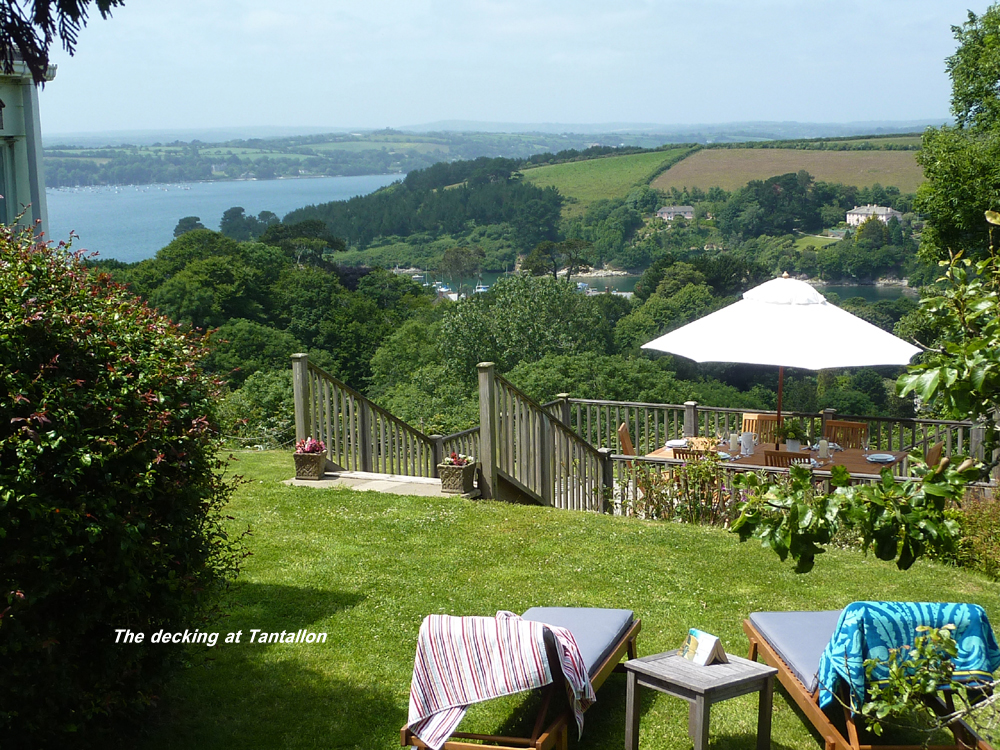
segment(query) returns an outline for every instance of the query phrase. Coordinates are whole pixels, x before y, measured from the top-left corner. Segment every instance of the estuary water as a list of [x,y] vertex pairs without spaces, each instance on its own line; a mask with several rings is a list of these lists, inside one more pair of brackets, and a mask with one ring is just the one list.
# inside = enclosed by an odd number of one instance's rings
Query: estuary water
[[272,180],[252,180],[128,186],[72,188],[50,188],[46,190],[51,241],[67,240],[72,229],[80,239],[74,241],[74,248],[97,252],[99,258],[133,262],[149,258],[173,239],[173,231],[180,218],[197,215],[207,228],[217,230],[224,210],[241,205],[248,214],[256,215],[265,210],[274,212],[280,217],[297,208],[367,194],[403,178],[401,174],[379,175]]

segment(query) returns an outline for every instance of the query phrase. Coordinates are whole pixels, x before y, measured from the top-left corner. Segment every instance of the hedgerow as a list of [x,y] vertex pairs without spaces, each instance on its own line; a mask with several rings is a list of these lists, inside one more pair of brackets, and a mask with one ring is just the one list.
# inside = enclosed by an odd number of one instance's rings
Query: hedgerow
[[[241,558],[239,540],[226,534],[223,510],[237,480],[228,476],[218,454],[214,426],[215,385],[198,369],[205,350],[201,339],[180,329],[105,276],[88,269],[67,246],[53,247],[34,241],[30,231],[0,226],[0,736],[3,747],[83,746],[103,736],[118,720],[134,717],[156,699],[158,688],[179,656],[180,648],[149,644],[149,632],[199,627],[211,613],[219,587],[235,575]],[[147,633],[146,643],[127,645],[115,642],[119,627]]]

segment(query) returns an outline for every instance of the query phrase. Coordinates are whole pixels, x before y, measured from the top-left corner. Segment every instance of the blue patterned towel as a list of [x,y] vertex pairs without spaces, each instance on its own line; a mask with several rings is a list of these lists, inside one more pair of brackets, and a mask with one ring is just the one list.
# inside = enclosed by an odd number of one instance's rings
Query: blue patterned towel
[[[913,644],[920,625],[938,628],[951,623],[956,627],[952,634],[958,648],[954,674],[957,679],[989,679],[1000,666],[1000,651],[985,612],[980,606],[973,604],[860,601],[848,605],[841,614],[837,627],[820,660],[818,676],[820,688],[819,704],[821,708],[830,704],[841,680],[849,684],[853,706],[859,709],[865,699],[865,672],[863,664],[866,659],[888,660],[890,649]],[[884,680],[888,675],[887,668],[879,667],[873,673],[873,681]]]

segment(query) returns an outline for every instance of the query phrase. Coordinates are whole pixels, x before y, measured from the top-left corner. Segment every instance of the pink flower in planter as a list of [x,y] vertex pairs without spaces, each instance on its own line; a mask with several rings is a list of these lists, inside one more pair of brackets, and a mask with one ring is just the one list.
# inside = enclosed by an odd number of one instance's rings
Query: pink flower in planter
[[316,440],[311,436],[306,439],[301,440],[296,444],[295,453],[298,454],[318,454],[327,452],[325,444],[321,441]]
[[442,460],[442,464],[446,465],[463,466],[469,465],[469,464],[474,462],[474,457],[463,454],[457,454],[456,452],[452,452]]

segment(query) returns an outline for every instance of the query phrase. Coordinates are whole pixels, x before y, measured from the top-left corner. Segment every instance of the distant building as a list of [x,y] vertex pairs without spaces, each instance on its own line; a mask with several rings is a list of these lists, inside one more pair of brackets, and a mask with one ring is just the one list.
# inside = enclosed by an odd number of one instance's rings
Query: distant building
[[[48,234],[46,194],[42,166],[42,145],[37,91],[26,65],[16,58],[11,74],[0,73],[0,222],[10,225],[27,205],[22,222],[33,224],[40,219],[40,230]],[[57,66],[50,66],[46,74],[46,81],[54,80]]]
[[666,221],[671,221],[675,218],[694,219],[694,208],[691,206],[664,206],[657,210],[657,216]]
[[876,205],[867,205],[860,207],[856,207],[846,213],[846,223],[850,226],[858,226],[871,217],[875,217],[887,225],[892,218],[902,221],[902,213],[889,207],[884,207]]

